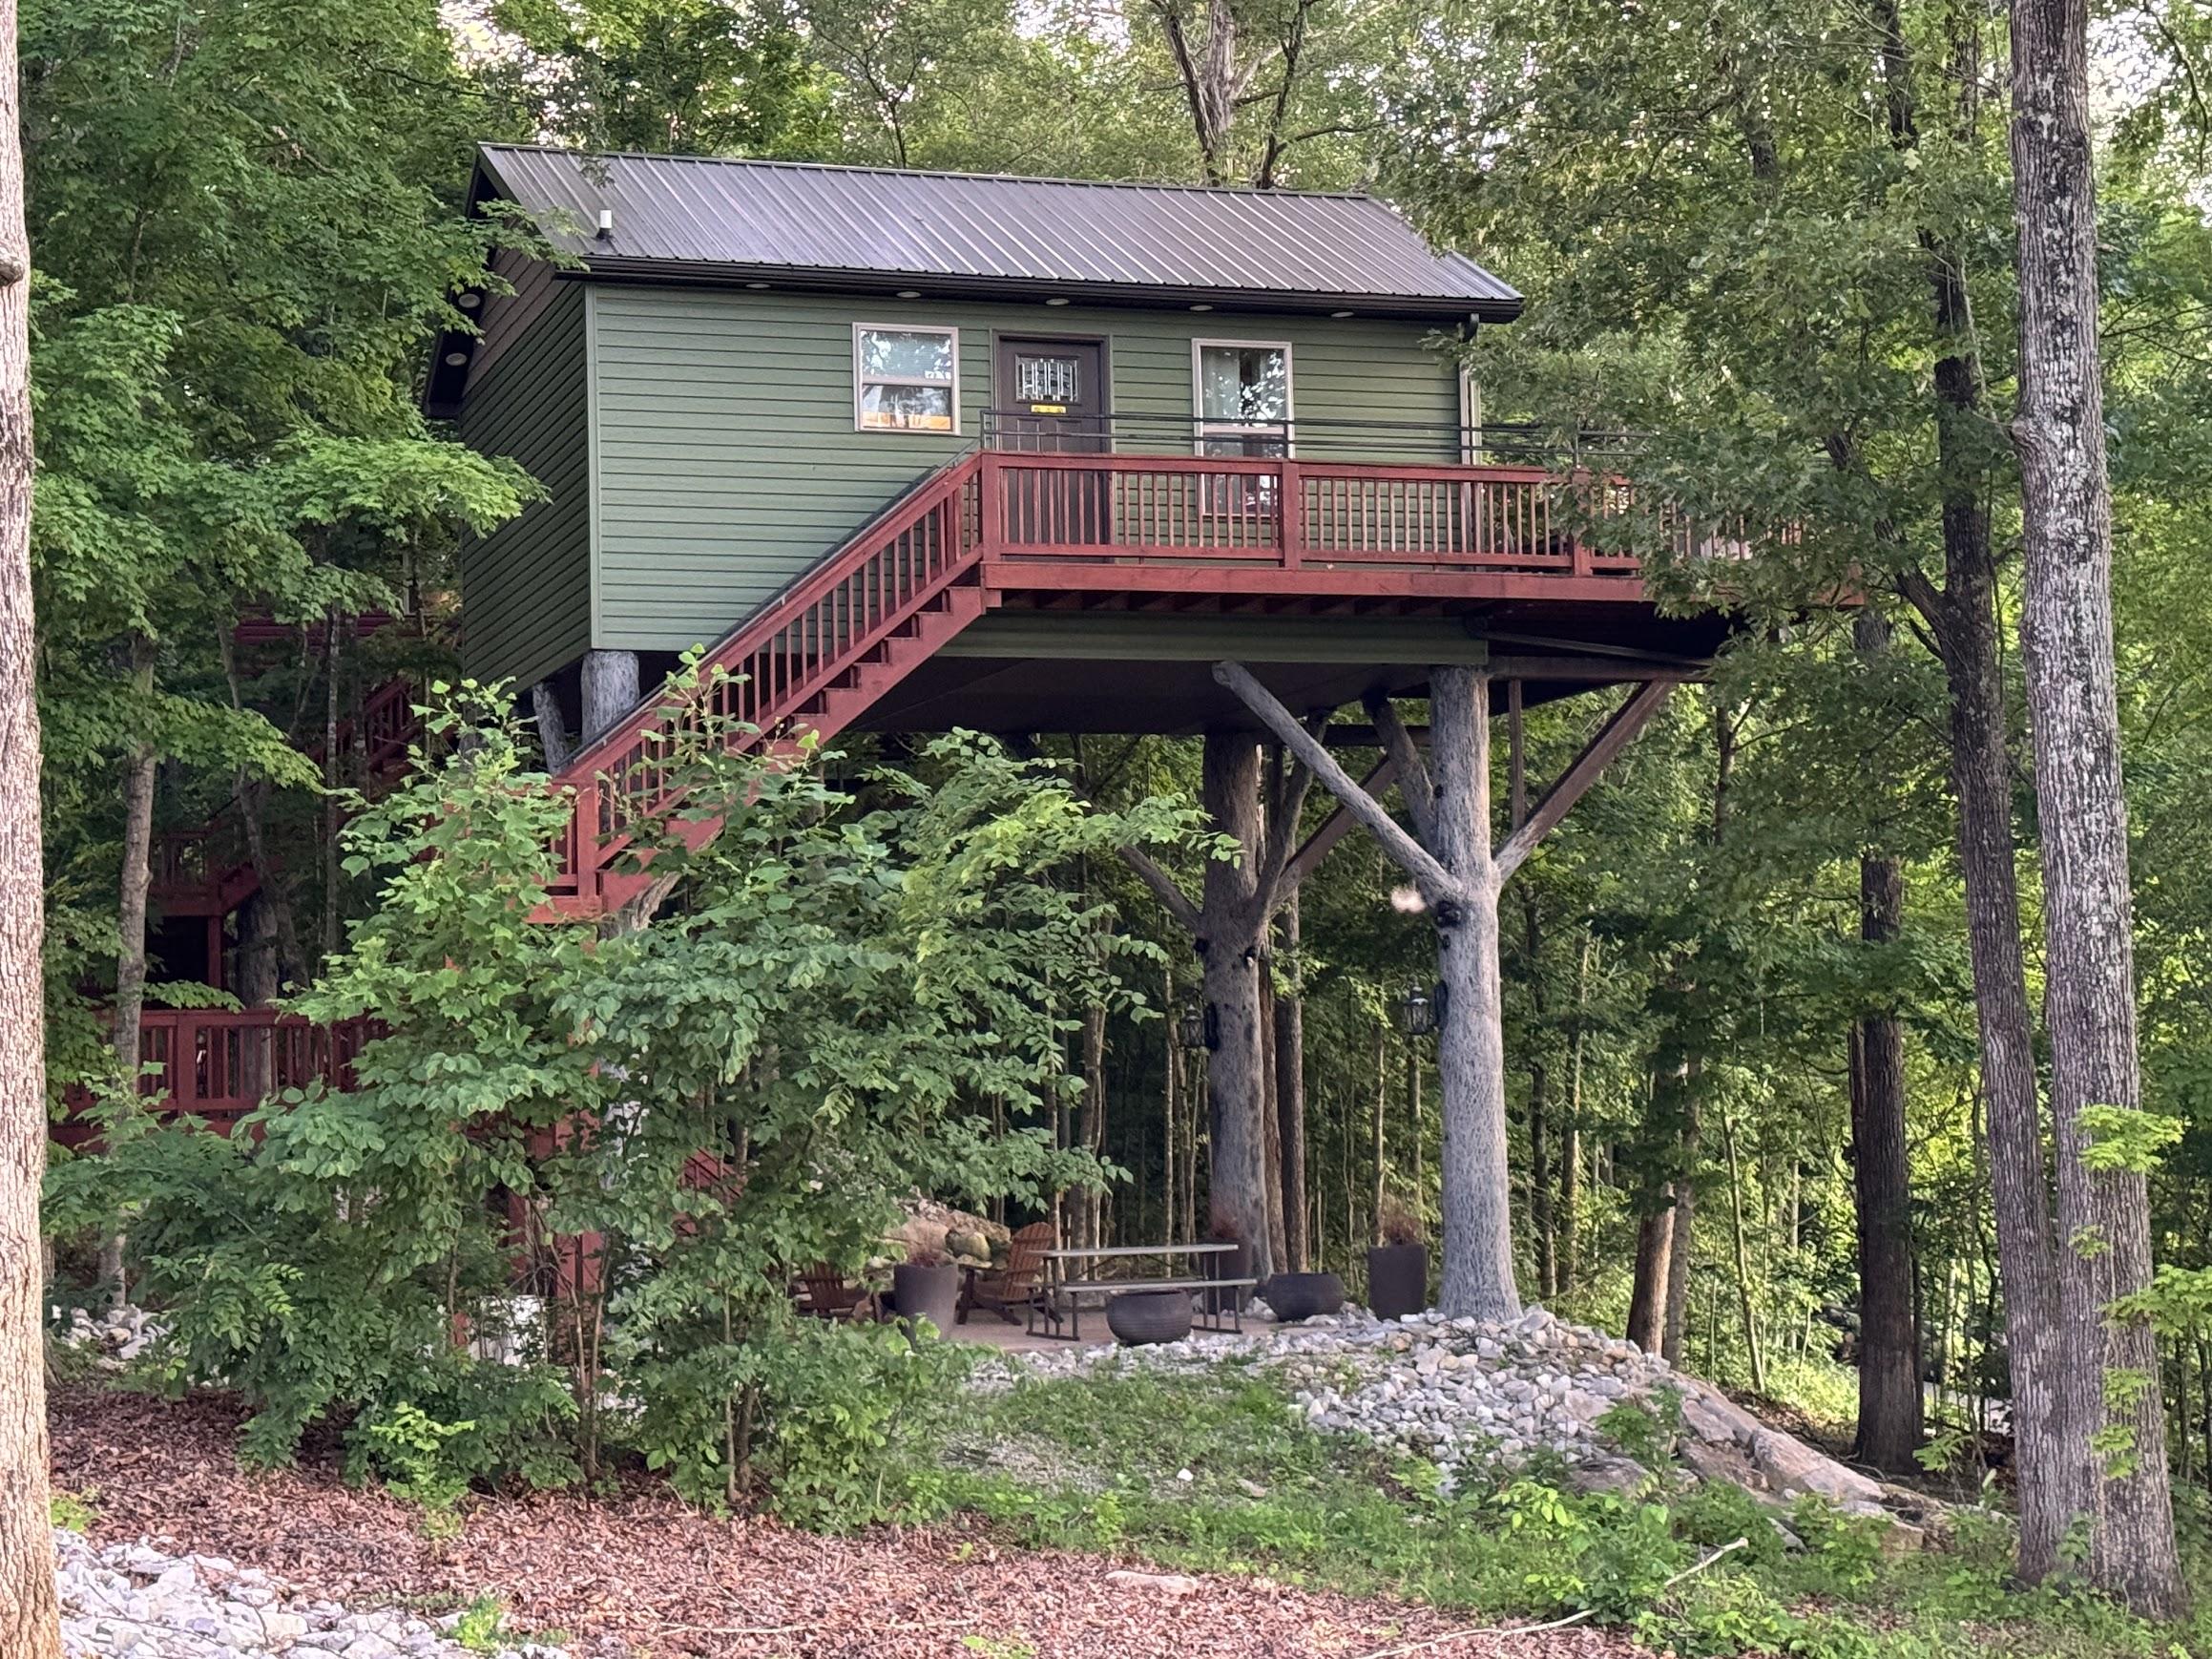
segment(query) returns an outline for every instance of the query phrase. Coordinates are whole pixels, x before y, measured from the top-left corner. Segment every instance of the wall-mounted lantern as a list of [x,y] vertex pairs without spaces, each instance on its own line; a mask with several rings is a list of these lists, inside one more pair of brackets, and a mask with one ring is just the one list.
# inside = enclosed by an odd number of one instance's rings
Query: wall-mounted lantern
[[1430,993],[1416,985],[1408,988],[1397,1006],[1397,1025],[1402,1034],[1412,1039],[1432,1035],[1442,1021],[1447,998],[1446,988],[1439,982]]
[[1217,1008],[1209,1002],[1202,1005],[1196,1004],[1186,1005],[1177,1018],[1176,1028],[1178,1040],[1182,1049],[1213,1051],[1219,1047],[1219,1024]]

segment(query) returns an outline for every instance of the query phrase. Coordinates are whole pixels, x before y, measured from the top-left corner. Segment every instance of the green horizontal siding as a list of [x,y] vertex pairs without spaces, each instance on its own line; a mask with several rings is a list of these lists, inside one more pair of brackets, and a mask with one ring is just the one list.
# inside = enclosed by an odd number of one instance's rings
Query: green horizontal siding
[[467,397],[461,420],[462,438],[480,452],[512,457],[549,493],[488,536],[467,538],[461,556],[466,672],[482,681],[510,679],[526,685],[581,656],[591,643],[591,537],[586,292],[576,284],[561,284],[541,314],[511,344]]
[[[1456,459],[1457,373],[1419,325],[999,304],[904,303],[761,293],[604,285],[593,288],[597,537],[595,643],[602,648],[675,650],[719,638],[931,469],[961,456],[979,435],[982,411],[992,406],[993,334],[1107,336],[1112,405],[1116,413],[1188,417],[1192,410],[1192,340],[1288,341],[1302,458],[1374,453],[1375,435],[1329,430],[1328,420],[1410,422],[1431,429],[1398,451],[1397,459]],[[852,332],[854,323],[960,328],[960,434],[887,433],[854,430]],[[1187,428],[1166,424],[1120,443],[1122,450],[1187,452]]]

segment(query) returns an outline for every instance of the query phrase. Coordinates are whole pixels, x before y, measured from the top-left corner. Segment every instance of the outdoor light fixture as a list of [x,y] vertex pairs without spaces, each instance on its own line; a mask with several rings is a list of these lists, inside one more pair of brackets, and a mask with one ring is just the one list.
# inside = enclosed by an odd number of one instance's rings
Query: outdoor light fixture
[[473,309],[479,307],[482,296],[473,292],[458,295],[456,304],[464,309]]
[[1211,312],[1215,307],[1209,304],[1193,304],[1188,308],[1193,312]]
[[1214,1004],[1209,1003],[1187,1005],[1178,1017],[1176,1029],[1179,1045],[1189,1050],[1213,1050],[1219,1048],[1219,1029],[1218,1013]]
[[1447,1000],[1447,989],[1439,982],[1430,994],[1418,986],[1409,987],[1402,997],[1398,1009],[1398,1027],[1403,1035],[1412,1038],[1433,1035],[1442,1021]]
[[1065,297],[1049,297],[1043,303],[1049,306],[1065,306],[1071,302]]
[[1354,311],[1347,309],[1339,309],[1329,312],[1330,317],[1334,319],[1347,319],[1353,317]]
[[747,282],[744,285],[749,290],[766,290],[772,285],[768,283],[761,281]]
[[920,298],[920,291],[911,289],[897,290],[895,297],[908,301]]
[[457,350],[445,354],[444,361],[448,366],[457,367],[465,365],[468,361],[468,354],[464,351]]

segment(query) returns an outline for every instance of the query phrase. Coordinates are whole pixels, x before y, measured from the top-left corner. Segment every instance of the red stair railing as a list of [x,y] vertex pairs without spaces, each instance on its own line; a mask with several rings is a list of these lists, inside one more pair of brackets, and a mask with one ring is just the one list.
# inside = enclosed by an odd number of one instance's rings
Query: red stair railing
[[[870,655],[974,568],[979,552],[975,457],[969,456],[933,474],[709,651],[699,664],[701,679],[691,692],[651,700],[580,753],[559,777],[574,789],[574,810],[560,843],[560,874],[551,893],[556,908],[589,913],[621,902],[650,880],[633,872],[616,872],[639,822],[666,815],[678,800],[678,757],[705,728],[735,723],[751,729],[739,745],[784,738],[807,727],[831,736],[841,719],[808,717],[846,678],[866,668]],[[713,826],[671,826],[678,834],[703,841]]]

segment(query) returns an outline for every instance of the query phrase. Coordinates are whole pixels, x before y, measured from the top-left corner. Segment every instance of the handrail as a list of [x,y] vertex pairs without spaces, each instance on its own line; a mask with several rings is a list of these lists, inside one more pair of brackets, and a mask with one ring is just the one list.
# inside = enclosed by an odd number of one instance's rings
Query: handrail
[[[974,498],[978,458],[971,452],[937,470],[705,653],[699,665],[702,680],[684,694],[656,693],[580,753],[555,781],[574,790],[554,896],[569,896],[590,909],[606,895],[609,869],[628,847],[636,823],[668,813],[684,791],[667,752],[681,736],[714,722],[745,729],[740,747],[775,733],[975,565],[981,547]],[[676,832],[703,839],[708,826],[681,826]]]

